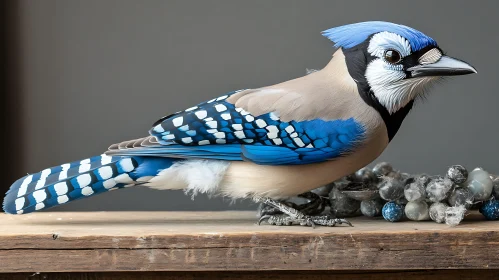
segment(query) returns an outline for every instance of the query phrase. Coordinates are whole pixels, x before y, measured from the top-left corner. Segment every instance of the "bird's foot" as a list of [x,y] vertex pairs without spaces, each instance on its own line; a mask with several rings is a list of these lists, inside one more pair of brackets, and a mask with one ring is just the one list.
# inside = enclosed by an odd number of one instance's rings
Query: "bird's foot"
[[259,219],[258,224],[261,224],[261,222],[266,221],[272,225],[291,225],[297,223],[303,226],[310,226],[315,227],[316,225],[327,226],[334,226],[337,224],[347,224],[351,226],[353,225],[350,222],[344,219],[332,218],[328,216],[314,216],[306,215],[300,211],[296,209],[286,205],[282,203],[269,198],[263,198],[259,200],[265,204],[275,209],[279,210],[282,214],[270,214],[264,215]]
[[259,226],[264,220],[271,225],[282,226],[289,226],[294,224],[298,224],[302,226],[307,226],[315,228],[316,225],[323,226],[327,226],[332,227],[338,224],[348,224],[349,226],[353,226],[348,220],[344,219],[336,218],[332,218],[328,216],[304,216],[301,218],[295,218],[288,216],[284,214],[279,214],[275,215],[268,215],[262,216],[258,222]]
[[[283,214],[280,210],[264,203],[261,203],[257,211],[257,217],[259,218],[265,216],[270,215],[270,216]],[[281,203],[289,207],[297,209],[299,208],[299,206],[292,202],[286,201],[282,201]]]
[[[299,205],[289,201],[281,201],[279,202],[289,207],[297,210],[306,215],[318,215],[324,212],[325,207],[328,206],[329,200],[312,192],[308,192],[297,196],[309,200],[309,202]],[[268,215],[273,215],[284,214],[280,209],[266,203],[262,203],[259,205],[257,217],[262,217]]]

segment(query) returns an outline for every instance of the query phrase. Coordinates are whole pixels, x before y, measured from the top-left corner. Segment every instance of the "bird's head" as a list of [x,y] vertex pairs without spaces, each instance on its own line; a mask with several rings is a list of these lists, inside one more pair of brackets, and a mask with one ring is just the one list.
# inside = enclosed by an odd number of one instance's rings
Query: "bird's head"
[[400,111],[405,111],[404,116],[412,106],[413,100],[422,95],[429,86],[443,77],[476,73],[475,69],[467,63],[445,55],[437,44],[435,40],[419,31],[409,27],[393,23],[374,21],[357,23],[334,28],[324,31],[323,35],[335,43],[335,47],[341,47],[345,56],[345,60],[350,74],[357,83],[367,102],[376,107],[381,107],[389,115],[393,115]]

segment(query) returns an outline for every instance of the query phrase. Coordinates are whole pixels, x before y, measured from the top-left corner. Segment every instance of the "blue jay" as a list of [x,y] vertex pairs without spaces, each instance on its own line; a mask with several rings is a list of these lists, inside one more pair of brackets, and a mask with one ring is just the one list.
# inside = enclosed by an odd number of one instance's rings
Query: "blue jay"
[[138,185],[163,190],[181,189],[191,194],[204,193],[235,198],[253,198],[277,209],[287,215],[286,222],[310,226],[317,225],[333,226],[346,220],[325,217],[311,217],[279,201],[308,191],[341,178],[369,164],[379,156],[393,138],[418,97],[444,76],[463,75],[477,72],[472,66],[444,54],[434,39],[410,27],[386,22],[362,22],[329,29],[321,33],[334,43],[337,49],[329,63],[322,69],[296,79],[265,87],[235,91],[162,118],[153,124],[147,137],[114,144],[102,155],[49,168],[22,178],[13,183],[3,202],[3,211],[13,214],[22,214],[58,205],[111,190]]

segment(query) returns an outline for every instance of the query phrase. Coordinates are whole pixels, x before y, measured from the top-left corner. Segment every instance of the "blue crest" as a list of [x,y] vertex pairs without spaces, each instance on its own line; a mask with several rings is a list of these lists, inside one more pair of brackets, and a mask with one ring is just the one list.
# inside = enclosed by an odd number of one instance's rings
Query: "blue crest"
[[406,38],[409,42],[413,51],[417,51],[429,46],[438,46],[435,40],[419,31],[406,26],[388,22],[376,21],[371,21],[369,22],[363,22],[346,25],[329,29],[322,32],[322,35],[335,43],[335,47],[351,48],[365,41],[370,36],[376,33],[386,31],[394,33]]

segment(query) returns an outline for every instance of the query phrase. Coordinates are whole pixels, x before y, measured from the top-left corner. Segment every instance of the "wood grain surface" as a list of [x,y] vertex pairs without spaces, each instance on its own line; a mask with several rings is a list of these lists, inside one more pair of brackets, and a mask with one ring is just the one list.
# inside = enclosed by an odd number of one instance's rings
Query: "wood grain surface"
[[491,280],[499,278],[497,270],[419,270],[415,271],[250,271],[243,271],[227,272],[223,271],[211,272],[102,272],[98,273],[90,272],[58,273],[16,273],[0,274],[0,280],[99,280],[217,280],[221,279],[226,280],[238,279],[251,280],[402,280],[456,280],[460,279],[475,280]]
[[292,270],[402,270],[447,269],[499,269],[499,222],[483,221],[479,214],[472,214],[460,225],[454,228],[429,221],[390,223],[383,220],[360,217],[351,219],[355,227],[340,226],[332,228],[319,227],[315,229],[298,226],[278,227],[268,225],[256,226],[254,212],[62,212],[42,212],[25,215],[0,215],[0,272],[102,272],[135,271],[229,271]]

